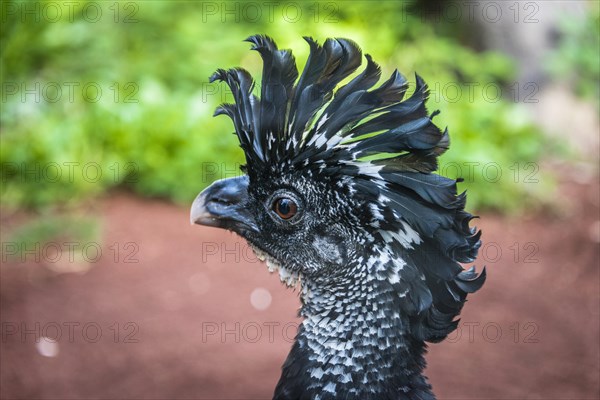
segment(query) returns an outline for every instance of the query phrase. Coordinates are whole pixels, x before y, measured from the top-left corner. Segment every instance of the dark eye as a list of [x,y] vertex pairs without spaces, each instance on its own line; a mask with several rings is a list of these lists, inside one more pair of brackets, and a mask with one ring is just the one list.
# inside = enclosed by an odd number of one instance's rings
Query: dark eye
[[277,215],[281,218],[285,220],[292,218],[297,212],[297,205],[293,200],[288,198],[283,197],[275,200],[273,204],[273,209]]

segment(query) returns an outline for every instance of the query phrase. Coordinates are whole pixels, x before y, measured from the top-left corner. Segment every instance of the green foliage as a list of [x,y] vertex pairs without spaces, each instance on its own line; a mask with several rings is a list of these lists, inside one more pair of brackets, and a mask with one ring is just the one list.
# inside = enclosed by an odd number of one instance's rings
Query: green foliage
[[[216,68],[241,65],[257,75],[261,69],[260,57],[240,41],[253,33],[271,34],[283,48],[293,48],[300,68],[309,52],[301,36],[310,35],[321,41],[330,36],[345,36],[356,41],[381,64],[386,76],[396,67],[414,81],[412,73],[416,70],[430,85],[432,95],[428,107],[443,111],[436,121],[449,127],[454,146],[442,159],[442,164],[477,162],[484,164],[493,162],[501,166],[503,179],[493,182],[476,178],[466,183],[475,206],[501,209],[522,207],[522,199],[538,196],[520,182],[507,178],[514,163],[536,163],[540,154],[540,134],[510,100],[513,66],[508,58],[494,52],[476,53],[449,37],[439,36],[434,28],[396,2],[383,2],[374,8],[370,2],[302,3],[301,9],[263,8],[259,17],[241,2],[227,3],[233,13],[224,12],[225,2],[94,2],[102,7],[102,18],[91,23],[87,1],[75,3],[72,16],[65,10],[57,21],[18,14],[26,4],[45,4],[32,2],[3,2],[2,11],[1,63],[3,92],[1,121],[2,202],[5,207],[40,207],[60,203],[76,202],[116,186],[126,187],[144,195],[165,197],[186,203],[214,179],[229,176],[243,160],[231,123],[224,117],[212,118],[214,107],[232,99],[223,86],[208,83],[208,77]],[[449,176],[456,172],[446,167]]]
[[600,106],[600,58],[599,52],[600,46],[600,7],[598,3],[590,4],[591,11],[582,19],[563,18],[560,25],[560,32],[559,47],[549,58],[547,65],[550,72],[555,78],[568,81],[576,94],[584,98],[593,100]]
[[[20,226],[10,233],[6,242],[16,246],[20,249],[26,249],[30,250],[43,247],[48,243],[53,243],[63,247],[67,242],[75,255],[80,252],[82,247],[91,243],[96,243],[100,235],[100,223],[95,219],[89,217],[74,215],[46,215],[42,218],[37,218]],[[23,250],[13,255],[19,257],[23,257]]]

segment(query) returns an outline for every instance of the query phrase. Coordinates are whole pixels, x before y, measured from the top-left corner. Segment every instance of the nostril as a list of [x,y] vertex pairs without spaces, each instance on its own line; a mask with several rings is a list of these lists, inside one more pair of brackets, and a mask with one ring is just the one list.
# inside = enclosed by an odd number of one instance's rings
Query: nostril
[[212,197],[208,199],[208,202],[216,203],[220,205],[227,206],[229,206],[233,204],[232,202],[222,198],[218,197]]
[[212,211],[221,213],[229,209],[234,208],[241,204],[244,200],[246,195],[246,185],[245,180],[237,178],[230,178],[218,181],[217,181],[204,190],[201,194],[203,197],[203,202],[206,207],[210,207]]

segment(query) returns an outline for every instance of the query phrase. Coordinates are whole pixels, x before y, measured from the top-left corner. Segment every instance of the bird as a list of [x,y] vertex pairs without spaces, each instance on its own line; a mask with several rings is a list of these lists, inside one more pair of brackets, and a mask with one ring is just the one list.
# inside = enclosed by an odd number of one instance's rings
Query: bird
[[465,210],[467,192],[457,193],[457,181],[437,174],[438,157],[450,147],[448,129],[441,130],[432,120],[439,112],[429,113],[425,104],[429,95],[427,83],[416,73],[414,88],[397,69],[380,85],[381,68],[367,53],[365,69],[356,74],[363,61],[363,51],[352,39],[329,38],[320,44],[311,37],[303,37],[311,50],[300,74],[292,50],[281,50],[270,36],[257,34],[246,39],[262,60],[262,76],[259,86],[245,68],[216,69],[209,82],[224,82],[232,92],[234,103],[218,105],[214,115],[226,115],[231,119],[246,160],[239,176],[218,180],[199,193],[191,205],[190,223],[230,230],[245,239],[271,272],[277,272],[283,283],[298,289],[301,305],[298,312],[302,320],[272,397],[278,400],[312,399],[317,400],[342,399],[378,400],[387,399],[436,399],[424,372],[427,343],[438,343],[457,328],[459,315],[468,295],[482,288],[487,272],[463,268],[461,264],[474,262],[481,244],[481,230],[469,225],[474,216]]

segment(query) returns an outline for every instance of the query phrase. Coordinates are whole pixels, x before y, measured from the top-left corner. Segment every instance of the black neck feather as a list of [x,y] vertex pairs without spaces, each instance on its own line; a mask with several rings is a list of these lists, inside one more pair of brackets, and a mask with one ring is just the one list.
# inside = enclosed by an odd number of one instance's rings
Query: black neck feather
[[401,308],[395,288],[388,281],[371,278],[364,267],[350,279],[324,283],[305,283],[302,292],[303,306],[300,313],[305,319],[299,329],[296,341],[282,368],[282,375],[275,391],[274,399],[363,399],[435,399],[422,372],[425,366],[424,354],[426,350],[425,343],[410,336],[410,320],[400,312]]

